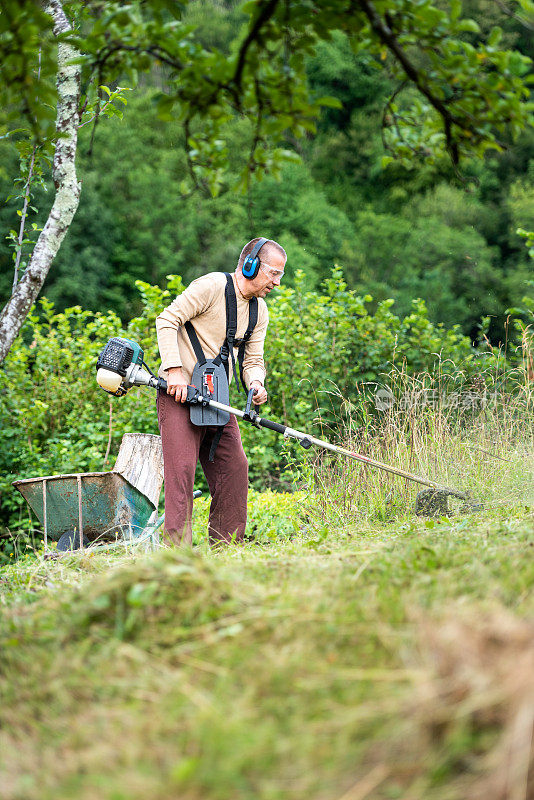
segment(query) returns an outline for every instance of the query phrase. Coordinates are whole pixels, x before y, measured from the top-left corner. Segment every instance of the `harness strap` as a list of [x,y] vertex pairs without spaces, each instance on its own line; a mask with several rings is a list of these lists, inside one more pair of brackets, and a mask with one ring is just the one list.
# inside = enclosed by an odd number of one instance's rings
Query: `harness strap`
[[208,458],[209,462],[213,462],[216,450],[222,436],[223,431],[225,426],[219,426],[214,434],[211,444]]
[[245,393],[247,393],[247,388],[244,381],[243,370],[243,364],[246,345],[250,338],[258,320],[258,301],[256,297],[253,297],[249,302],[249,321],[247,329],[242,339],[235,340],[235,342],[238,346],[238,360],[240,371],[240,379]]
[[198,362],[201,366],[206,363],[206,359],[199,340],[193,325],[190,321],[186,321],[184,326],[187,332]]
[[[231,359],[233,374],[237,386],[239,386],[239,378],[246,394],[247,388],[244,381],[243,366],[246,346],[258,321],[258,301],[256,297],[252,297],[249,302],[249,321],[244,336],[240,339],[235,338],[237,330],[237,300],[231,273],[225,273],[226,277],[225,297],[226,315],[226,338],[217,356],[212,361],[218,365],[223,363],[228,378],[229,376],[229,360]],[[206,363],[206,358],[192,322],[187,321],[184,326],[187,332],[198,362],[201,366]],[[238,379],[234,347],[238,348],[237,362],[239,366],[239,377]]]
[[225,273],[227,284],[225,290],[226,312],[226,339],[220,351],[220,355],[226,367],[228,375],[229,371],[228,356],[231,358],[233,374],[237,385],[239,386],[234,351],[235,341],[235,337],[237,329],[237,300],[232,277],[230,273]]
[[[227,378],[229,378],[229,357],[231,357],[233,372],[237,387],[239,385],[234,352],[234,348],[238,347],[238,359],[241,383],[246,394],[246,388],[243,377],[243,362],[246,344],[250,338],[258,319],[258,305],[257,298],[253,297],[249,302],[249,319],[247,329],[242,339],[236,339],[237,325],[237,300],[232,277],[230,273],[225,273],[226,277],[225,297],[226,317],[226,336],[218,354],[211,362],[218,366],[222,363],[225,369]],[[201,368],[207,361],[193,324],[188,320],[184,325],[194,351],[198,364]],[[209,461],[213,463],[216,450],[222,436],[224,425],[217,427],[211,441],[209,453]]]

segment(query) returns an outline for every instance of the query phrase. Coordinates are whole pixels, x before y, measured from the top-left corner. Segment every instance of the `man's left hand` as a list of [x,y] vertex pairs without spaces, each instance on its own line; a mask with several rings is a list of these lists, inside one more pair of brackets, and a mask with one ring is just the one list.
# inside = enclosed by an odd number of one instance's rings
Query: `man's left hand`
[[256,380],[251,382],[250,387],[256,389],[253,399],[254,404],[259,405],[263,404],[267,401],[268,397],[267,392],[265,388],[259,381]]

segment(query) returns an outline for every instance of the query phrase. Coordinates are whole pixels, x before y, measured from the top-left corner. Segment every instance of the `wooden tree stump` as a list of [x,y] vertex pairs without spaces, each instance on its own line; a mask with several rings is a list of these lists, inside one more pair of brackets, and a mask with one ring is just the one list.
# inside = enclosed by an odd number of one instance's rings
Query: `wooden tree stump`
[[160,436],[141,433],[126,433],[123,437],[113,471],[122,474],[127,480],[147,497],[157,508],[163,480],[163,456]]

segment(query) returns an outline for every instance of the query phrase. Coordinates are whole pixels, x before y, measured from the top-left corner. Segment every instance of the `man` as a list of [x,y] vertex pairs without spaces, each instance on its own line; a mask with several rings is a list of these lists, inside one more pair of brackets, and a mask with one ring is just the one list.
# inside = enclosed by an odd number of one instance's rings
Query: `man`
[[[194,425],[191,421],[189,406],[184,405],[197,357],[185,326],[188,321],[192,324],[206,358],[216,358],[226,340],[227,322],[225,292],[228,280],[223,272],[213,272],[198,278],[157,317],[156,324],[159,348],[162,362],[159,374],[167,380],[167,393],[158,392],[157,406],[164,460],[165,504],[165,538],[170,543],[192,545],[191,521],[193,486],[196,466],[199,458],[212,496],[208,530],[211,544],[242,540],[246,528],[248,485],[248,464],[242,445],[236,418],[231,415],[213,454],[212,443],[216,429]],[[249,324],[249,301],[257,297],[257,322],[246,344],[243,362],[243,380],[248,388],[255,388],[254,402],[261,405],[267,401],[263,352],[269,314],[264,299],[279,284],[284,273],[286,254],[283,248],[272,240],[256,238],[246,244],[240,255],[236,271],[231,277],[237,305],[237,339],[243,338]],[[230,355],[227,372],[230,381],[232,377],[232,360]]]

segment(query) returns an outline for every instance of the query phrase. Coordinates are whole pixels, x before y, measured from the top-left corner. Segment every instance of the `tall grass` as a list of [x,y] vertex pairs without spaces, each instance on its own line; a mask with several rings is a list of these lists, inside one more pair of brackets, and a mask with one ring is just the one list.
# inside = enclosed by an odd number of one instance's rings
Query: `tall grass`
[[[361,387],[352,399],[342,398],[342,411],[335,428],[343,430],[342,445],[352,451],[469,494],[475,502],[490,508],[534,501],[534,381],[527,357],[518,368],[481,373],[474,379],[467,380],[464,370],[444,370],[412,376],[402,369],[392,369],[380,385]],[[425,486],[343,457],[315,452],[304,473],[312,493],[315,513],[326,522],[344,524],[349,520],[360,523],[364,520],[392,521],[413,512],[416,495]],[[460,500],[449,497],[450,513],[468,510]],[[323,436],[333,438],[337,431],[320,426]]]

